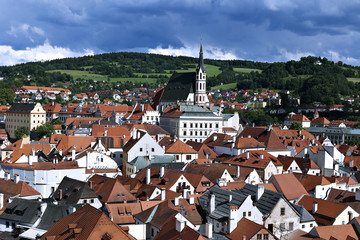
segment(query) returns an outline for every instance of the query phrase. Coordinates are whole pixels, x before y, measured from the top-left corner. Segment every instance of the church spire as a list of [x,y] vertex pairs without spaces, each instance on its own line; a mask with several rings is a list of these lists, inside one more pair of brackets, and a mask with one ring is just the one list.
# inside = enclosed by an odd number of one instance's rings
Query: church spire
[[197,68],[197,70],[201,69],[203,73],[206,72],[206,68],[204,64],[203,56],[202,43],[202,35],[201,37],[201,42],[199,56],[199,60]]

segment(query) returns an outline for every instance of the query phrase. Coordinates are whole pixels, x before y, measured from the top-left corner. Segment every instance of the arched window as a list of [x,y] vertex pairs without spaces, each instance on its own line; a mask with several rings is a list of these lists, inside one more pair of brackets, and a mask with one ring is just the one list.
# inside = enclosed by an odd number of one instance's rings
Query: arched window
[[200,79],[202,79],[202,73],[200,73]]

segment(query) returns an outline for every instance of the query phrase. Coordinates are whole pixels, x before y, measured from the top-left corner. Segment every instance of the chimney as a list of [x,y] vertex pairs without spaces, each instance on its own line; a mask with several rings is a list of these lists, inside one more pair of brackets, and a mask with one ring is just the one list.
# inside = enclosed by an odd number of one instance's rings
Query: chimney
[[232,199],[232,195],[230,193],[229,198],[229,203],[231,203]]
[[0,208],[1,210],[4,206],[4,194],[2,193],[0,193]]
[[74,147],[72,150],[72,161],[76,160],[75,159],[75,157],[76,151]]
[[6,172],[5,173],[5,180],[10,180],[10,173]]
[[174,204],[175,206],[179,206],[179,197],[175,197],[174,200]]
[[213,235],[213,227],[212,223],[208,222],[207,224],[206,222],[205,229],[205,235],[208,239],[212,239]]
[[240,176],[240,166],[236,166],[236,178],[238,179]]
[[162,178],[164,176],[165,168],[164,166],[161,166],[160,171],[160,178]]
[[236,140],[236,136],[233,136],[232,140],[235,144]]
[[316,140],[319,140],[319,136],[316,136]]
[[210,203],[209,205],[210,209],[210,213],[212,213],[215,209],[215,195],[213,194],[211,194]]
[[88,182],[89,186],[90,189],[93,190],[93,182],[89,180]]
[[260,154],[260,159],[264,159],[264,155],[262,154]]
[[237,227],[237,221],[236,221],[238,213],[237,215],[237,213],[238,207],[236,206],[230,206],[229,209],[229,220],[228,231],[231,232]]
[[194,197],[189,197],[189,203],[190,205],[194,205]]
[[150,184],[151,170],[152,169],[148,168],[146,170],[146,184]]
[[63,195],[62,197],[63,194],[62,189],[59,189],[59,200],[62,200]]
[[62,156],[63,156],[63,149],[60,149],[59,151],[59,155]]
[[14,181],[16,185],[18,183],[20,179],[19,180],[19,175],[17,174],[14,175]]
[[165,189],[161,189],[161,199],[163,202],[166,198],[166,190]]
[[314,145],[315,144],[315,140],[313,139],[311,139],[311,144]]
[[317,212],[318,208],[318,204],[315,200],[313,203],[312,214],[315,214]]
[[176,231],[180,233],[184,229],[185,225],[185,222],[182,218],[182,216],[180,216],[180,219],[176,219]]
[[352,160],[350,160],[349,165],[350,168],[354,167],[353,166],[354,161]]
[[256,197],[257,202],[259,199],[260,199],[263,194],[265,190],[263,185],[259,185],[257,186]]
[[246,159],[249,159],[250,157],[250,152],[248,150],[246,153]]
[[141,134],[139,130],[137,133],[137,139],[140,139],[141,135],[139,134]]
[[242,240],[246,240],[247,239],[245,234],[244,236],[243,234]]
[[348,211],[349,221],[348,219],[349,223],[353,218],[353,213],[350,211]]
[[214,135],[213,137],[213,141],[216,141],[217,139],[217,135]]
[[104,136],[107,136],[108,134],[108,130],[104,130]]

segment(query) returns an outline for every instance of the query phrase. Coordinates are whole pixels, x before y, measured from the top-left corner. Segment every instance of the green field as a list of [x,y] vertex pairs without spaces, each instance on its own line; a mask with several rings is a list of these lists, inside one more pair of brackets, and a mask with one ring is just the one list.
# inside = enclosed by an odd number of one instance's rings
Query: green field
[[[206,68],[206,73],[208,77],[216,76],[221,73],[221,69],[220,71],[218,66],[217,66],[205,64]],[[184,69],[176,70],[175,71],[179,73],[186,72],[194,72],[196,70],[196,66],[194,64],[194,68],[189,68],[185,70]],[[174,70],[166,70],[166,72],[170,74],[170,76],[173,74],[169,73],[173,71]]]
[[219,85],[212,87],[211,86],[211,90],[215,89],[224,90],[232,89],[236,89],[236,87],[237,83],[228,83],[230,84]]
[[242,68],[233,68],[233,71],[241,73],[248,73],[252,72],[252,71],[261,73],[263,71],[259,69]]
[[347,78],[348,81],[351,81],[357,83],[355,82],[360,82],[360,78]]
[[[99,81],[108,80],[108,76],[104,75],[90,73],[89,71],[71,70],[51,70],[46,72],[59,72],[68,74],[74,78],[75,79],[80,78],[88,80],[95,80]],[[153,78],[148,78],[148,79],[140,77],[132,78],[127,78],[123,77],[125,78],[110,78],[110,81],[114,82],[123,81],[135,81],[145,83],[148,81],[150,83],[155,83],[157,79]]]

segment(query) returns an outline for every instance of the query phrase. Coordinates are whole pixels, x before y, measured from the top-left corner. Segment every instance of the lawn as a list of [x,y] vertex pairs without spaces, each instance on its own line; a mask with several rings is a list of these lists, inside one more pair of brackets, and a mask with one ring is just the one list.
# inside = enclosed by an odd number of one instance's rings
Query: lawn
[[236,87],[237,83],[228,83],[230,84],[219,85],[212,87],[211,86],[211,90],[215,89],[224,90],[232,89],[236,89]]
[[252,72],[252,71],[261,73],[263,71],[259,69],[242,68],[233,68],[233,71],[241,73],[248,73]]

